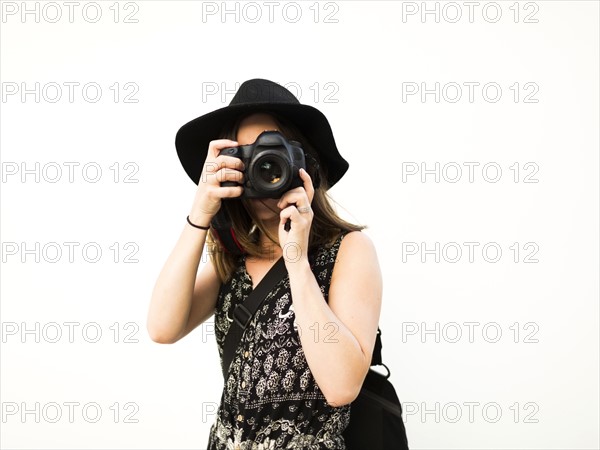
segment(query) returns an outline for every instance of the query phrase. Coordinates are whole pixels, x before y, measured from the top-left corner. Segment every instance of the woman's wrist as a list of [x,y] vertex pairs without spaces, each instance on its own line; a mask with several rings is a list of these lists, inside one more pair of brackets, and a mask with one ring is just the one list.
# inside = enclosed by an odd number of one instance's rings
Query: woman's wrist
[[189,215],[186,218],[187,221],[190,226],[195,228],[207,231],[210,229],[210,224],[205,226],[201,225],[198,225],[194,223],[190,220]]
[[188,217],[188,223],[191,222],[191,225],[194,225],[205,228],[209,227],[212,220],[213,216],[202,212],[191,211]]
[[313,274],[307,257],[301,255],[298,257],[288,257],[284,254],[283,256],[286,264],[286,268],[290,277],[299,278],[308,277]]

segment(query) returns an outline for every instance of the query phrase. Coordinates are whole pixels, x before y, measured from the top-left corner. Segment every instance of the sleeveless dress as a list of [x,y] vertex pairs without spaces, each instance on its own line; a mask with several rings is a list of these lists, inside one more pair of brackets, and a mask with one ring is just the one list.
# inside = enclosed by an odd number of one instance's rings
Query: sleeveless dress
[[[299,333],[319,333],[319,339],[335,341],[335,329],[324,324],[306,330],[298,328],[295,323],[289,278],[287,274],[270,292],[255,314],[244,332],[229,369],[215,421],[210,429],[208,450],[277,450],[281,449],[340,450],[346,449],[342,433],[349,423],[350,415],[350,404],[334,407],[329,405],[314,379],[303,352]],[[224,339],[229,329],[232,310],[237,304],[242,303],[252,290],[252,281],[246,270],[245,257],[241,256],[238,266],[231,279],[221,286],[215,309],[215,334],[222,365]],[[308,255],[311,269],[327,302],[331,276],[339,247],[346,232],[342,232],[329,249],[323,246]],[[345,370],[340,367],[331,370]]]

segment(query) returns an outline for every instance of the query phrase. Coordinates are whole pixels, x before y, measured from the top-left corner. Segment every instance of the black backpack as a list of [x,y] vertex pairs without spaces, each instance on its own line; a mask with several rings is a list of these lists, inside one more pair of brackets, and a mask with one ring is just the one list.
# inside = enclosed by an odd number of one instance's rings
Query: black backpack
[[381,365],[387,369],[387,375],[382,374],[370,368],[365,379],[359,396],[351,403],[350,422],[343,434],[347,450],[409,450],[405,427],[402,418],[402,408],[394,387],[389,380],[390,372],[386,365],[382,363],[381,350],[381,331],[379,327],[372,358],[371,366]]

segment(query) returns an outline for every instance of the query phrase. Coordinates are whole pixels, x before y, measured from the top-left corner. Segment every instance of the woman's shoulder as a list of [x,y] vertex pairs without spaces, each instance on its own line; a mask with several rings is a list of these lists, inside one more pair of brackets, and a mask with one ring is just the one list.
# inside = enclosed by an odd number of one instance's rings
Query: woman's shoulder
[[362,253],[367,252],[374,248],[371,240],[368,235],[360,231],[343,230],[327,243],[320,246],[315,253],[315,258],[318,260],[328,260],[333,262],[337,260],[339,252],[348,253]]
[[373,241],[366,233],[358,231],[353,231],[345,234],[340,243],[335,259],[335,264],[332,276],[332,283],[334,279],[345,279],[348,277],[355,281],[366,276],[365,281],[376,276],[380,272],[378,256]]
[[345,231],[341,233],[338,237],[336,241],[339,241],[340,247],[344,242],[344,246],[349,247],[372,247],[373,243],[370,237],[365,233],[359,230],[355,231]]
[[375,254],[375,247],[371,238],[365,233],[361,231],[349,231],[341,234],[336,241],[337,245],[337,259],[349,257],[355,258],[360,257],[372,258]]

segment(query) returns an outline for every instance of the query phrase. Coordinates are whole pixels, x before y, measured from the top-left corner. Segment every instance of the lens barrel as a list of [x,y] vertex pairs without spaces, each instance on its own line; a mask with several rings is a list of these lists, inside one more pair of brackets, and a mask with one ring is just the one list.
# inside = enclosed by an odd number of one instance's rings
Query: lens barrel
[[278,150],[266,150],[257,155],[257,157],[252,159],[249,176],[253,187],[257,194],[267,197],[277,197],[287,190],[286,187],[291,183],[291,165],[289,160],[284,155],[286,154]]

